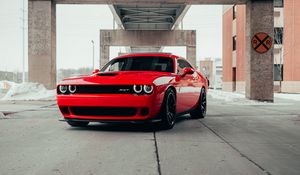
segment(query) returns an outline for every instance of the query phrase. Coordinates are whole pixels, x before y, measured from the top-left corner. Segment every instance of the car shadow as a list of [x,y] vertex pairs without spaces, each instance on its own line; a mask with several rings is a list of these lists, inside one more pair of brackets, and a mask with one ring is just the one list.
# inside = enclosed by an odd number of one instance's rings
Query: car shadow
[[[154,132],[163,131],[165,130],[161,128],[158,123],[146,123],[142,124],[128,123],[90,123],[88,126],[84,127],[70,127],[67,129],[71,130],[75,130],[94,131],[101,131],[120,132]],[[190,120],[190,117],[188,115],[185,115],[177,117],[175,126],[187,120]]]

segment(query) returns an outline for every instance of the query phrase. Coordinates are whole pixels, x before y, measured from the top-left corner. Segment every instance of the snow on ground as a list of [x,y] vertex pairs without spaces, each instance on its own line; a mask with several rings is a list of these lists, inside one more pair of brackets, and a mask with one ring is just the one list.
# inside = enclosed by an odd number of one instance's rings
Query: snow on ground
[[[276,103],[279,104],[283,104],[281,103],[277,103],[277,100],[275,99],[275,103],[260,102],[258,101],[250,100],[246,98],[244,93],[229,92],[225,92],[225,91],[209,89],[208,91],[208,95],[215,99],[227,102],[232,104],[233,103],[239,105],[252,104],[271,105]],[[296,101],[300,101],[300,94],[296,94],[280,93],[274,93],[275,98],[283,99],[288,100]]]
[[239,104],[253,104],[262,103],[264,102],[259,102],[250,100],[246,98],[245,99],[245,94],[240,93],[226,92],[221,90],[217,90],[209,89],[208,91],[208,95],[212,97],[214,99],[221,100],[227,102]]
[[274,93],[275,98],[287,99],[288,100],[300,101],[300,93],[296,94],[284,93]]
[[[6,81],[0,81],[0,91],[2,95],[2,97],[0,100],[55,100],[55,90],[47,90],[43,85],[36,83],[28,83],[28,82],[20,84]],[[7,92],[3,96],[3,92],[5,92],[3,87],[8,85],[10,86]]]

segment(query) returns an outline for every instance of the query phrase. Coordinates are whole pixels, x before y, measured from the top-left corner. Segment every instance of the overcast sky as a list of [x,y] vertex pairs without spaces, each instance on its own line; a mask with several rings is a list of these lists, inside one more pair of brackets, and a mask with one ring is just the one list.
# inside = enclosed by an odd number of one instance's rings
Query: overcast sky
[[[57,5],[56,13],[57,27],[57,68],[67,68],[92,67],[92,45],[91,40],[95,41],[95,58],[96,66],[99,66],[99,29],[113,29],[112,15],[109,9],[106,5]],[[22,14],[23,0],[0,0],[0,71],[22,71],[23,48],[22,39]],[[197,30],[197,60],[207,57],[221,57],[222,53],[222,6],[202,6],[198,5],[190,8],[183,21],[184,29],[192,29]],[[185,56],[185,49],[181,47],[172,48],[166,47],[164,52],[172,52],[178,55]],[[123,48],[115,47],[111,49],[111,57],[116,56],[118,51]],[[26,59],[26,70],[27,68],[27,21],[25,27],[26,33],[26,43],[25,47]],[[27,9],[27,1],[24,8]],[[27,19],[27,10],[26,12],[26,21]]]

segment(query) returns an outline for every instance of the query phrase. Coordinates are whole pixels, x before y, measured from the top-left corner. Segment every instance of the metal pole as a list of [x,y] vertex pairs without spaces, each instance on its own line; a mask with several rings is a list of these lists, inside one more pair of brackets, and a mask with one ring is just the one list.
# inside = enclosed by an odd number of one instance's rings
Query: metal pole
[[92,61],[93,65],[92,69],[93,71],[95,67],[94,62],[94,42],[95,41],[91,40],[92,44]]
[[23,65],[22,70],[23,68],[22,72],[23,70],[22,77],[22,81],[24,84],[25,80],[25,0],[23,0],[23,28],[22,26],[23,34]]

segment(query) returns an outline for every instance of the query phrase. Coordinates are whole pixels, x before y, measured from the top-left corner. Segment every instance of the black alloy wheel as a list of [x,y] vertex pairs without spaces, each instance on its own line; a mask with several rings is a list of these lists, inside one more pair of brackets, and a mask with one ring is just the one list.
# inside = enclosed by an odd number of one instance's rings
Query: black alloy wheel
[[207,102],[206,93],[204,88],[201,89],[200,97],[198,101],[198,104],[196,108],[190,113],[191,117],[191,118],[195,119],[204,118],[206,114],[207,108]]
[[162,129],[170,129],[174,127],[176,119],[176,98],[174,90],[168,89],[165,95],[163,104],[161,114],[162,118],[162,122],[161,125]]

